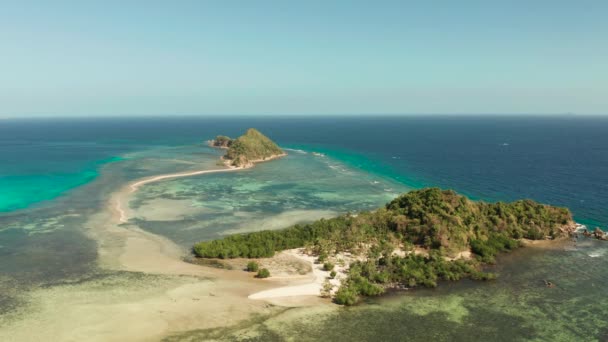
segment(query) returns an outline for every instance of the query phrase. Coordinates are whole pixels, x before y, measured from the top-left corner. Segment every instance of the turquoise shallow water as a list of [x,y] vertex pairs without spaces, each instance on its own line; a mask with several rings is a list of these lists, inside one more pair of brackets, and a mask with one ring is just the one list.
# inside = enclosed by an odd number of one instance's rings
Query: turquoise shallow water
[[121,160],[121,157],[113,157],[103,160],[92,162],[78,170],[70,170],[62,173],[58,172],[41,174],[19,175],[11,175],[0,177],[0,187],[2,191],[0,194],[0,212],[8,212],[14,210],[25,208],[35,203],[53,199],[72,189],[88,183],[95,179],[99,174],[99,168],[104,164]]

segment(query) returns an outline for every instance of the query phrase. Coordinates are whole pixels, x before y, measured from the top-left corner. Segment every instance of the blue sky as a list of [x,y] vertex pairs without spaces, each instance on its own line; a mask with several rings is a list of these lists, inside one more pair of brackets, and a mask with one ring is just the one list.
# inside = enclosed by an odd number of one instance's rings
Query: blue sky
[[608,114],[608,1],[465,1],[82,1],[24,1],[0,2],[0,117],[39,116],[235,114],[256,114],[467,113],[563,113]]

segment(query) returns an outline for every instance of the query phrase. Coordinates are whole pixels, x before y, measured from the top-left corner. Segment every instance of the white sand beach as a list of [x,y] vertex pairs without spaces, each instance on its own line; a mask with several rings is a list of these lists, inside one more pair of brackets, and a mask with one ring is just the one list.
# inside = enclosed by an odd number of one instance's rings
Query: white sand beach
[[[320,296],[323,284],[327,278],[334,287],[334,292],[340,285],[341,281],[346,278],[346,274],[347,266],[335,265],[334,269],[338,275],[333,279],[329,279],[330,275],[330,271],[325,271],[322,264],[315,264],[316,257],[306,254],[303,248],[298,248],[284,251],[280,253],[292,256],[310,264],[312,271],[312,279],[307,283],[284,286],[254,293],[248,296],[249,299],[262,300],[274,299],[287,297],[310,296]],[[265,281],[270,282],[285,278],[271,277]]]

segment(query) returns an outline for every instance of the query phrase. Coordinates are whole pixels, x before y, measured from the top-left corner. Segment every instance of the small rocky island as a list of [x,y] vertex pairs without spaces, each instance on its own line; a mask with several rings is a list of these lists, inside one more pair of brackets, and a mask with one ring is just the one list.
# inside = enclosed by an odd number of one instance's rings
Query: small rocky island
[[227,136],[219,135],[214,139],[209,142],[212,147],[223,148],[228,149],[232,143],[233,140],[229,137]]
[[555,239],[572,235],[576,227],[569,209],[540,204],[531,200],[522,200],[509,203],[489,203],[473,201],[450,190],[428,188],[403,194],[377,210],[344,215],[284,229],[232,235],[218,240],[200,242],[192,248],[196,256],[202,258],[271,258],[277,252],[300,248],[313,257],[329,271],[336,269],[328,278],[339,278],[338,291],[332,290],[332,284],[326,283],[321,291],[333,296],[335,303],[349,305],[355,304],[361,296],[373,296],[381,294],[391,288],[435,287],[440,280],[451,281],[467,278],[482,280],[494,279],[497,275],[484,271],[483,265],[495,263],[495,255],[520,247],[525,240]]
[[226,153],[222,158],[225,164],[230,167],[245,168],[251,167],[255,163],[274,159],[285,156],[287,154],[281,149],[270,139],[254,128],[249,128],[245,134],[235,139],[232,139],[226,136],[220,135],[209,142],[209,146],[220,148],[227,149]]

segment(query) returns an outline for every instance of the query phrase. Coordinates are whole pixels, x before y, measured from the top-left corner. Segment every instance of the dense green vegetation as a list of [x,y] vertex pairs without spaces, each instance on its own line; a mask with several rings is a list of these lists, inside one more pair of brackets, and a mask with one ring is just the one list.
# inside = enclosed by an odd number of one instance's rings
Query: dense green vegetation
[[257,272],[259,269],[259,265],[257,262],[253,261],[249,261],[247,264],[246,269],[248,272]]
[[219,135],[212,141],[212,146],[226,148],[230,147],[233,141],[232,139],[227,136]]
[[496,275],[492,273],[488,273],[480,271],[480,263],[476,260],[468,260],[460,259],[454,260],[446,259],[440,250],[431,249],[428,255],[411,253],[404,256],[398,256],[387,253],[377,257],[370,255],[366,261],[357,261],[350,265],[348,277],[336,294],[335,300],[337,304],[351,305],[357,301],[360,296],[375,296],[383,293],[387,287],[436,287],[439,280],[453,281],[465,278],[477,280],[490,280],[495,279]]
[[[223,239],[197,243],[193,249],[197,256],[206,258],[271,257],[277,251],[300,247],[307,247],[318,256],[319,262],[325,262],[328,256],[341,252],[367,255],[366,261],[359,261],[350,265],[348,278],[335,295],[335,302],[349,305],[355,303],[358,297],[382,294],[385,288],[397,286],[436,286],[438,280],[456,280],[466,277],[477,279],[493,279],[493,275],[480,272],[480,263],[492,263],[497,253],[519,247],[519,238],[539,239],[552,238],[567,235],[573,226],[572,218],[568,209],[540,204],[530,200],[522,200],[511,203],[494,203],[474,202],[452,191],[429,188],[407,193],[398,197],[382,208],[372,212],[363,212],[356,215],[349,214],[326,220],[322,219],[306,225],[298,225],[282,230],[233,235]],[[472,260],[450,260],[463,251],[471,251],[477,257]],[[401,256],[393,254],[396,249],[402,250]]]
[[273,156],[280,155],[284,153],[274,142],[254,128],[249,128],[245,134],[238,138],[233,140],[224,136],[219,136],[214,140],[214,144],[221,144],[221,146],[229,147],[224,159],[229,160],[232,166],[245,166],[250,164],[256,160],[263,160]]
[[259,270],[256,276],[258,278],[266,278],[270,277],[270,273],[268,269],[267,268],[263,268]]

